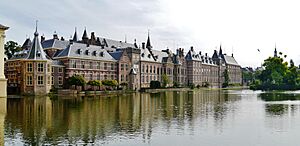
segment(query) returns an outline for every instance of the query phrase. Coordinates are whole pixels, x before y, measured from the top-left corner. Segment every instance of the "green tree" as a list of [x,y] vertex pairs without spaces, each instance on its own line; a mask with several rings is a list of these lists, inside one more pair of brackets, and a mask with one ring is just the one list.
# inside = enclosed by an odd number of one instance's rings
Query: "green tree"
[[102,84],[106,86],[113,87],[113,88],[117,86],[118,86],[118,84],[117,80],[104,80],[103,79]]
[[77,90],[77,86],[82,86],[83,87],[86,83],[86,82],[83,76],[79,75],[74,75],[68,79],[68,83],[71,85],[75,85],[76,87]]
[[167,87],[167,86],[169,83],[170,82],[168,76],[165,74],[163,74],[162,77],[162,85],[164,88]]
[[91,80],[86,84],[93,86],[95,92],[95,89],[96,91],[95,87],[100,87],[102,85],[101,81],[97,80]]
[[230,79],[229,78],[228,69],[226,68],[223,73],[224,81],[225,82],[221,85],[224,87],[228,87],[229,85]]
[[14,53],[22,50],[22,49],[18,44],[17,42],[12,41],[8,41],[4,46],[5,51],[4,53],[7,57],[9,60],[13,55]]

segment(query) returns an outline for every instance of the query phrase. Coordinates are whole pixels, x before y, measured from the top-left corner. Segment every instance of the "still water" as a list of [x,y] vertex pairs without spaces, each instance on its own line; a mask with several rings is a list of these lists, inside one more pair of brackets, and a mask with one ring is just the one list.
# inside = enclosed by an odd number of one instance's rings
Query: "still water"
[[268,145],[272,146],[277,145],[300,145],[300,93],[295,92],[279,93],[269,93],[255,92],[248,90],[200,90],[198,91],[184,91],[180,92],[176,91],[153,93],[139,93],[101,97],[80,97],[76,98],[66,97],[51,98],[47,97],[31,98],[33,97],[12,98],[8,98],[6,102],[6,114],[2,123],[4,131],[3,135],[4,145],[86,145],[92,144],[99,145],[126,145],[130,146],[135,145],[187,145],[209,145],[223,146]]

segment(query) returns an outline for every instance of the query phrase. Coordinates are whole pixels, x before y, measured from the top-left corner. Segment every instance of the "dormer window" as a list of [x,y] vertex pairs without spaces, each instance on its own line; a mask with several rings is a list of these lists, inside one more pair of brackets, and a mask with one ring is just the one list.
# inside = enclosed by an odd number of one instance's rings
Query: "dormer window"
[[78,54],[81,54],[82,52],[81,48],[80,50],[79,48],[77,51]]
[[151,54],[148,54],[148,58],[151,58]]
[[142,53],[141,56],[144,57],[144,53]]
[[103,57],[104,57],[104,52],[100,52],[100,56]]
[[38,56],[36,57],[41,57],[41,52],[38,51],[36,55]]
[[97,56],[97,52],[95,51],[93,51],[93,56]]
[[87,55],[89,55],[90,51],[89,53],[89,50],[86,50],[85,53]]

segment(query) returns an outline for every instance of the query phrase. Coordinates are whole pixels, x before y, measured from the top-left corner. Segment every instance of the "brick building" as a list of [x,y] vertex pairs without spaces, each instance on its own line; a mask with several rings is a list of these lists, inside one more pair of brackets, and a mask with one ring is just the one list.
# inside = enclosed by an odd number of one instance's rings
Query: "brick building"
[[227,68],[231,84],[239,84],[242,82],[241,75],[241,67],[236,61],[233,55],[229,56],[222,53],[221,46],[219,52],[215,50],[212,58],[206,53],[197,53],[193,47],[188,50],[186,54],[183,48],[178,48],[174,54],[170,49],[159,50],[154,48],[151,44],[149,33],[148,34],[147,42],[138,47],[137,42],[129,43],[105,38],[97,37],[93,31],[89,39],[86,28],[84,31],[81,40],[78,39],[76,28],[72,39],[66,41],[62,36],[59,40],[58,34],[54,34],[52,39],[46,39],[41,35],[41,41],[39,41],[37,30],[35,32],[33,41],[27,38],[22,46],[23,50],[14,54],[14,56],[6,62],[6,76],[8,79],[8,88],[13,91],[18,91],[24,94],[37,94],[48,93],[51,88],[69,88],[67,82],[68,78],[76,74],[82,75],[86,81],[93,80],[97,80],[116,79],[118,83],[128,85],[129,89],[138,90],[141,88],[150,88],[150,81],[158,81],[162,82],[162,76],[166,75],[170,81],[167,86],[180,86],[195,85],[215,87],[220,87],[224,81],[223,73]]

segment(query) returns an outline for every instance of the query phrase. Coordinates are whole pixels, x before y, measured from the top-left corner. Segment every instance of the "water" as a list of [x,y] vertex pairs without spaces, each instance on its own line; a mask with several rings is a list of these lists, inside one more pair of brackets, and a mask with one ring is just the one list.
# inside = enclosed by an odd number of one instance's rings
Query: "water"
[[247,90],[202,90],[198,91],[193,91],[177,92],[177,91],[154,93],[139,93],[115,96],[97,97],[82,97],[74,98],[66,97],[52,98],[46,97],[34,98],[30,97],[16,98],[8,98],[6,102],[6,114],[4,120],[4,145],[75,145],[126,145],[130,146],[135,145],[179,145],[208,145],[225,146],[223,145],[236,146],[254,145],[263,146],[268,145],[272,146],[277,145],[300,145],[300,140],[299,136],[300,130],[300,94],[297,92],[269,93],[255,92]]

